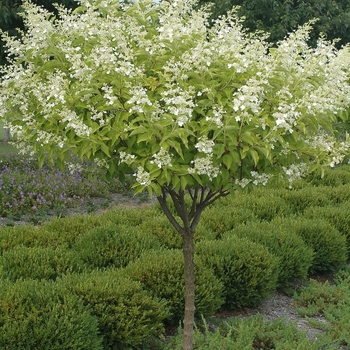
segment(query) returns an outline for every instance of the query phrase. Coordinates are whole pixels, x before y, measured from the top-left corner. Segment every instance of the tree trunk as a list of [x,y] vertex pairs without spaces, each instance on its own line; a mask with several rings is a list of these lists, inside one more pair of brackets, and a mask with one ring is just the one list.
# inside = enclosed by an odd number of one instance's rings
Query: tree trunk
[[3,131],[3,136],[4,134],[3,138],[3,142],[7,143],[8,141],[9,143],[10,138],[10,134],[9,129],[4,128]]
[[194,263],[194,253],[193,238],[193,234],[192,229],[188,228],[184,230],[183,237],[183,251],[184,257],[185,279],[185,314],[184,319],[183,342],[183,350],[192,350],[193,348],[194,319],[195,307],[195,286]]

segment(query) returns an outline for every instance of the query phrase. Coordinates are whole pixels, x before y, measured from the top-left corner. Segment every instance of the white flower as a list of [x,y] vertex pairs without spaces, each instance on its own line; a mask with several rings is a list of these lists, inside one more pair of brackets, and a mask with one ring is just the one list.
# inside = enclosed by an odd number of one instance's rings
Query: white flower
[[189,174],[193,174],[195,173],[199,175],[206,175],[208,176],[210,180],[217,177],[220,171],[219,172],[219,167],[213,165],[212,155],[208,155],[207,157],[203,158],[198,158],[191,162],[193,164],[193,168],[188,168],[188,172]]
[[139,166],[135,175],[136,177],[136,181],[141,185],[147,186],[151,185],[150,174],[144,170],[141,166]]
[[127,152],[121,151],[119,154],[119,163],[121,163],[123,162],[129,165],[131,165],[133,162],[135,158],[135,155],[129,154],[125,153]]
[[195,144],[195,149],[196,147],[199,152],[207,153],[205,154],[211,154],[213,150],[212,149],[214,145],[214,143],[211,139],[210,141],[206,136],[204,136],[200,138],[198,143]]
[[259,173],[255,171],[251,171],[251,176],[254,178],[253,183],[255,185],[261,184],[265,186],[267,184],[271,177],[271,175],[264,173],[259,174]]
[[240,187],[245,188],[251,181],[252,180],[245,178],[241,178],[243,179],[237,179],[235,180],[235,184],[239,185]]
[[171,161],[171,157],[169,153],[163,148],[161,148],[159,152],[153,155],[153,159],[155,160],[150,161],[151,164],[155,164],[154,163],[160,168],[162,168],[164,166],[172,166]]

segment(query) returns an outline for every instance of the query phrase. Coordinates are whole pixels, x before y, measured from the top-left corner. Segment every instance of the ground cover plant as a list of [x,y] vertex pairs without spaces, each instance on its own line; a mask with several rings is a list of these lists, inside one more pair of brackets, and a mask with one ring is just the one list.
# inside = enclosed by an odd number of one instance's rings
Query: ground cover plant
[[83,205],[88,206],[92,197],[105,197],[108,205],[107,197],[112,192],[123,192],[124,185],[116,179],[108,182],[103,180],[103,171],[99,168],[88,162],[82,163],[75,159],[62,170],[46,162],[40,167],[36,158],[18,155],[5,155],[0,158],[0,216],[15,220],[20,220],[23,214],[34,216],[48,214],[50,210],[57,215],[64,215],[67,208],[78,207]]

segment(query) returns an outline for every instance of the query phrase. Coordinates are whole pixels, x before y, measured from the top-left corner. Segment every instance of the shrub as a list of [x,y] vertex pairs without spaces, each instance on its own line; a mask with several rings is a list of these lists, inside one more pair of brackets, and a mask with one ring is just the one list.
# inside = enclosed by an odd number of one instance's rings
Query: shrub
[[102,338],[99,334],[97,318],[91,314],[89,308],[83,305],[82,300],[51,282],[41,282],[33,280],[19,281],[13,284],[3,280],[0,284],[0,348],[8,350],[31,350],[35,349],[66,350],[102,350]]
[[229,308],[234,309],[240,307],[257,305],[262,300],[266,297],[276,288],[278,275],[278,270],[277,259],[264,247],[245,238],[240,238],[233,236],[222,240],[214,241],[202,241],[196,244],[197,253],[206,266],[212,269],[214,273],[224,285],[224,295],[226,304]]
[[70,248],[74,244],[76,239],[90,230],[103,224],[107,224],[108,222],[106,219],[96,215],[82,215],[78,216],[75,216],[63,218],[54,218],[48,222],[41,227],[52,235],[57,235],[60,239],[60,244],[64,245],[65,247]]
[[323,192],[327,195],[331,202],[333,204],[337,205],[345,203],[350,201],[350,183],[342,185],[340,185],[335,187],[329,186],[327,187],[325,186],[321,188]]
[[325,206],[330,204],[330,200],[328,196],[325,192],[322,187],[313,187],[309,186],[307,187],[295,190],[280,190],[279,192],[281,196],[290,205],[292,212],[296,214],[303,213],[305,209],[311,206]]
[[272,254],[278,258],[278,287],[288,287],[294,280],[306,277],[313,260],[313,250],[307,247],[301,238],[280,226],[270,223],[264,223],[256,223],[238,226],[239,227],[227,234],[229,236],[233,234],[239,237],[244,237],[267,248]]
[[338,206],[316,207],[311,207],[306,210],[303,217],[319,220],[321,219],[325,220],[337,229],[341,233],[346,237],[347,242],[347,246],[348,254],[350,251],[350,202],[345,202]]
[[309,176],[307,180],[311,182],[312,184],[316,185],[331,186],[335,186],[333,187],[339,186],[350,183],[350,166],[348,165],[344,165],[334,168],[326,168],[324,171],[323,177],[320,173],[314,173]]
[[157,239],[159,243],[165,247],[170,249],[174,248],[179,249],[182,247],[182,240],[181,236],[170,223],[163,213],[156,213],[156,216],[148,216],[143,220],[141,224],[137,226],[137,230],[146,234],[151,235]]
[[[184,312],[184,298],[185,294],[183,256],[181,250],[172,250],[152,251],[146,252],[137,260],[129,264],[123,271],[123,275],[128,276],[132,279],[141,282],[145,289],[153,295],[166,300],[170,308],[171,313],[168,319],[169,323],[176,323],[183,318]],[[205,316],[210,315],[222,306],[222,285],[214,275],[212,271],[204,266],[202,262],[195,257],[195,274],[196,278],[195,291],[196,314]]]
[[160,244],[152,235],[145,232],[139,231],[137,227],[128,227],[124,225],[108,225],[95,228],[91,230],[86,234],[79,237],[73,247],[79,257],[91,268],[105,268],[110,266],[119,267],[125,267],[129,262],[134,260],[140,256],[145,251],[152,249],[160,249]]
[[103,349],[130,349],[130,347],[138,347],[144,342],[148,341],[154,337],[159,335],[164,331],[163,322],[165,318],[169,315],[168,310],[164,302],[154,299],[143,290],[141,283],[124,278],[121,278],[118,270],[107,270],[105,271],[95,271],[88,273],[67,275],[58,280],[58,284],[65,286],[72,294],[80,297],[84,302],[84,304],[91,307],[93,315],[97,316],[99,329],[104,338],[103,343]]
[[334,348],[341,349],[343,344],[347,349],[350,345],[350,331],[349,327],[350,317],[350,294],[349,285],[350,277],[349,272],[342,271],[340,276],[336,276],[335,280],[335,284],[331,284],[327,281],[323,283],[311,280],[309,285],[302,287],[299,292],[294,297],[298,305],[297,311],[303,316],[309,317],[322,315],[326,318],[327,322],[321,322],[310,318],[309,322],[311,326],[318,328],[327,332],[327,334],[321,334],[319,338],[326,344],[332,344]]
[[235,201],[235,196],[232,196],[233,200],[233,203],[247,209],[251,210],[256,218],[261,221],[270,221],[277,216],[283,216],[291,214],[291,210],[286,200],[281,197],[280,191],[276,191],[268,188],[255,188],[249,195],[241,196],[240,201]]
[[[230,350],[237,349],[241,350],[264,349],[268,349],[283,350],[288,349],[311,350],[315,350],[319,349],[315,343],[311,343],[305,336],[305,332],[299,331],[295,325],[291,323],[286,323],[284,319],[279,319],[272,322],[264,322],[261,314],[241,320],[237,318],[226,322],[212,332],[205,322],[204,333],[197,328],[194,334],[194,350],[204,350],[213,349]],[[182,335],[180,335],[171,338],[166,348],[168,350],[181,350]]]
[[278,218],[271,223],[276,227],[284,227],[284,231],[291,234],[296,234],[302,238],[306,245],[312,249],[314,253],[314,258],[310,267],[309,272],[310,273],[330,271],[334,271],[343,266],[347,259],[346,237],[342,234],[328,222],[322,219],[308,219],[300,217],[293,218]]
[[69,251],[63,248],[59,248],[55,249],[51,248],[35,247],[27,247],[19,245],[5,252],[0,257],[1,274],[3,278],[7,278],[13,281],[21,278],[26,279],[40,279],[55,280],[57,277],[70,272],[80,272],[85,269],[85,265],[73,251]]
[[244,223],[257,220],[252,210],[248,208],[244,208],[230,201],[219,201],[210,207],[205,209],[202,215],[195,234],[195,239],[198,241],[202,239],[220,239],[224,233]]
[[7,227],[0,227],[0,255],[4,252],[13,248],[18,245],[23,245],[27,247],[39,247],[37,246],[48,247],[48,246],[55,247],[60,245],[61,241],[60,237],[48,231],[43,229],[40,227],[36,227],[32,225],[19,225],[21,226]]

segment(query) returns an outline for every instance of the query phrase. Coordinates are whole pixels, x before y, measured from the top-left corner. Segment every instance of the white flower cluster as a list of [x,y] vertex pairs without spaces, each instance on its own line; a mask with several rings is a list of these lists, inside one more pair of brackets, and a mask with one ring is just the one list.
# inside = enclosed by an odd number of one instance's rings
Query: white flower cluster
[[77,172],[79,173],[82,172],[83,168],[82,164],[77,163],[73,163],[69,162],[65,164],[67,165],[65,166],[67,166],[69,171],[71,174]]
[[63,148],[65,144],[65,140],[60,136],[54,135],[50,133],[43,130],[39,130],[38,129],[37,134],[36,142],[40,143],[42,146],[46,144],[52,144],[57,145],[61,148]]
[[197,158],[193,161],[190,163],[194,166],[187,169],[189,174],[207,175],[209,178],[211,180],[219,175],[220,171],[219,167],[213,165],[213,159],[212,155],[207,155],[207,157],[201,158]]
[[144,113],[144,106],[147,105],[152,106],[152,102],[150,101],[146,91],[148,91],[146,89],[141,86],[137,86],[139,87],[133,87],[130,92],[132,96],[127,102],[128,104],[132,106],[129,111],[132,112]]
[[168,151],[167,151],[163,148],[161,148],[159,152],[153,155],[153,160],[150,161],[151,164],[155,164],[160,168],[167,166],[171,167],[172,165],[171,161],[171,157]]
[[235,180],[235,184],[241,187],[241,188],[245,188],[251,181],[251,179],[243,178],[241,179],[237,179]]
[[146,171],[140,166],[139,166],[135,175],[136,177],[136,181],[141,185],[147,186],[151,185],[150,174]]
[[106,159],[94,158],[94,163],[98,165],[96,166],[98,166],[102,168],[103,167],[108,169],[108,167],[109,167]]
[[306,164],[302,163],[298,164],[292,164],[288,167],[282,167],[282,169],[286,177],[290,183],[294,182],[294,181],[299,179],[306,175],[308,170],[308,166]]
[[206,117],[206,121],[212,122],[217,125],[216,126],[220,128],[223,127],[223,123],[222,120],[224,119],[224,115],[227,113],[222,108],[218,108],[214,106],[212,110],[212,112],[214,115],[214,117],[210,117],[208,116]]
[[105,85],[100,89],[105,92],[104,93],[103,97],[108,101],[107,104],[108,105],[114,105],[115,101],[119,100],[118,99],[118,98],[113,91],[113,88],[110,86]]
[[78,136],[83,137],[87,137],[91,134],[92,130],[92,129],[85,124],[83,122],[76,113],[77,112],[73,111],[67,109],[63,109],[61,113],[62,113],[62,117],[61,122],[65,122],[67,123],[66,127],[68,128],[72,128],[76,134]]
[[190,89],[189,91],[185,91],[179,87],[168,84],[167,89],[162,93],[163,97],[162,97],[161,101],[165,103],[164,110],[166,110],[175,117],[177,124],[181,127],[185,125],[190,119],[192,115],[195,104],[193,101],[194,90]]
[[264,80],[259,80],[251,78],[240,88],[233,95],[233,110],[236,112],[240,111],[243,116],[247,116],[249,121],[250,117],[248,113],[258,114],[261,109],[261,104],[264,99],[264,88],[263,84],[268,83]]
[[127,152],[121,151],[119,154],[119,163],[121,163],[123,162],[129,165],[131,165],[133,162],[135,158],[135,155],[129,154],[125,153]]
[[205,135],[198,140],[200,141],[195,144],[195,148],[200,152],[206,153],[207,154],[211,154],[213,151],[214,142],[211,140],[209,140]]
[[251,171],[251,175],[253,178],[252,183],[255,185],[261,184],[264,186],[266,185],[271,178],[271,176],[270,174],[262,173],[261,174],[255,171]]

